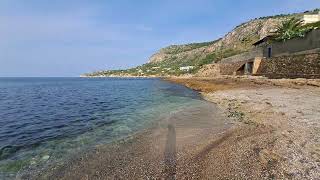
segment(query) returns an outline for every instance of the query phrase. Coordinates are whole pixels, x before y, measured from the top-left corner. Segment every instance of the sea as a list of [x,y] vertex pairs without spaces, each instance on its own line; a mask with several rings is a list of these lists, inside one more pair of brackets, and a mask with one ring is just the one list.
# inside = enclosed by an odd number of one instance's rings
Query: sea
[[198,93],[183,86],[159,79],[140,78],[24,78],[0,78],[0,179],[15,179],[20,174],[35,168],[42,168],[52,164],[62,162],[70,157],[100,145],[105,145],[120,140],[152,126],[158,121],[167,117],[177,111],[204,103],[201,97]]

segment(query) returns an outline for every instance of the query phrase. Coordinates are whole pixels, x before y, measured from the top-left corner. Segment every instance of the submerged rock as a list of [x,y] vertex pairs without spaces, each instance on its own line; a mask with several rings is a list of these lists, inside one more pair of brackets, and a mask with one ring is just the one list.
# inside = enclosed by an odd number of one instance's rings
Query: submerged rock
[[48,155],[46,155],[42,157],[42,160],[46,161],[51,157]]

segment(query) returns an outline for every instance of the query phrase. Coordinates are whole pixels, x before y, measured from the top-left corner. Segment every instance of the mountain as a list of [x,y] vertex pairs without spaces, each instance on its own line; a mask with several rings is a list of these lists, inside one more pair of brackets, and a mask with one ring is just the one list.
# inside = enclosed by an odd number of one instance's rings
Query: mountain
[[[179,45],[172,45],[161,49],[156,53],[150,57],[149,61],[145,64],[137,67],[125,70],[115,70],[101,71],[88,74],[84,76],[165,76],[172,75],[191,74],[197,72],[203,65],[220,61],[221,59],[245,52],[251,49],[253,43],[273,32],[274,32],[279,24],[293,17],[300,18],[307,13],[312,13],[319,10],[314,10],[302,13],[290,14],[284,15],[284,14],[273,16],[257,18],[249,21],[238,26],[221,38],[217,40],[208,42]],[[186,66],[193,66],[193,68],[188,71],[179,69]]]

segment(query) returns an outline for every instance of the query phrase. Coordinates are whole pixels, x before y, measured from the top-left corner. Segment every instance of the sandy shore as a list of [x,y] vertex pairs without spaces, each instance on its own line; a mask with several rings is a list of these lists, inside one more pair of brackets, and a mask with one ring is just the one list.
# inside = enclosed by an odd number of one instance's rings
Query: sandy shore
[[214,79],[204,78],[172,78],[168,80],[185,85],[201,92],[205,99],[216,104],[209,103],[209,102],[197,107],[191,107],[182,111],[173,113],[169,118],[159,122],[155,127],[144,131],[122,141],[106,146],[99,146],[92,151],[76,157],[64,164],[54,166],[44,171],[40,170],[32,175],[21,177],[25,179],[138,179],[316,179],[320,177],[320,118],[320,80],[270,80],[262,78],[240,78],[224,77]]
[[203,177],[217,179],[289,179],[320,179],[320,118],[320,80],[314,80],[299,79],[293,80],[272,80],[261,78],[242,78],[223,77],[218,79],[171,79],[172,81],[183,84],[189,87],[202,91],[207,100],[217,103],[231,117],[235,118],[240,124],[227,132],[231,135],[222,142],[220,146],[208,153]]

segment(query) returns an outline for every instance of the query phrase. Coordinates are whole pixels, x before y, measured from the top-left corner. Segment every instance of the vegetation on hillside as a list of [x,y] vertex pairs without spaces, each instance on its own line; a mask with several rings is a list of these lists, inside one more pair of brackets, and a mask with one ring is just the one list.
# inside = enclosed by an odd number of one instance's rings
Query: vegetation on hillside
[[173,45],[168,47],[162,50],[167,54],[176,54],[184,52],[189,51],[200,48],[206,47],[211,45],[217,42],[218,40],[214,41],[198,43],[192,43],[184,45]]
[[309,24],[303,25],[301,20],[296,18],[292,18],[288,20],[281,23],[277,28],[277,30],[274,37],[276,41],[284,41],[289,40],[294,38],[303,37],[309,32],[314,29],[316,29],[320,27],[320,22],[313,23]]
[[297,37],[303,37],[304,35],[304,31],[302,31],[301,27],[300,29],[302,22],[300,19],[292,18],[288,20],[281,23],[277,28],[276,35],[275,39],[277,40],[281,40],[283,41],[291,39]]
[[[265,32],[274,31],[275,26],[279,24],[276,28],[277,30],[274,37],[274,40],[279,41],[284,41],[298,37],[304,37],[307,32],[320,27],[320,22],[311,24],[303,25],[300,20],[303,14],[313,14],[319,11],[319,9],[315,9],[315,10],[302,13],[290,14],[284,14],[258,18],[242,24],[238,26],[231,32],[223,38],[214,41],[199,43],[193,43],[182,45],[172,45],[162,49],[151,57],[148,63],[132,68],[124,70],[112,70],[100,71],[84,75],[89,76],[161,76],[176,75],[176,76],[184,74],[195,73],[205,65],[210,63],[217,62],[224,58],[232,56],[249,50],[252,48],[252,44],[261,38],[261,36],[265,36]],[[180,67],[186,67],[190,66],[194,67],[187,70]]]
[[[153,63],[147,63],[143,65],[128,69],[124,70],[114,70],[100,71],[84,75],[89,76],[164,76],[173,75],[177,76],[185,74],[195,73],[201,68],[205,65],[211,63],[216,62],[224,58],[232,56],[241,53],[237,50],[231,49],[224,50],[210,53],[203,56],[194,56],[194,58],[187,58],[183,61],[175,61],[175,57],[167,59],[164,61]],[[188,66],[192,66],[195,68],[188,70],[180,70],[181,67],[185,67]]]

